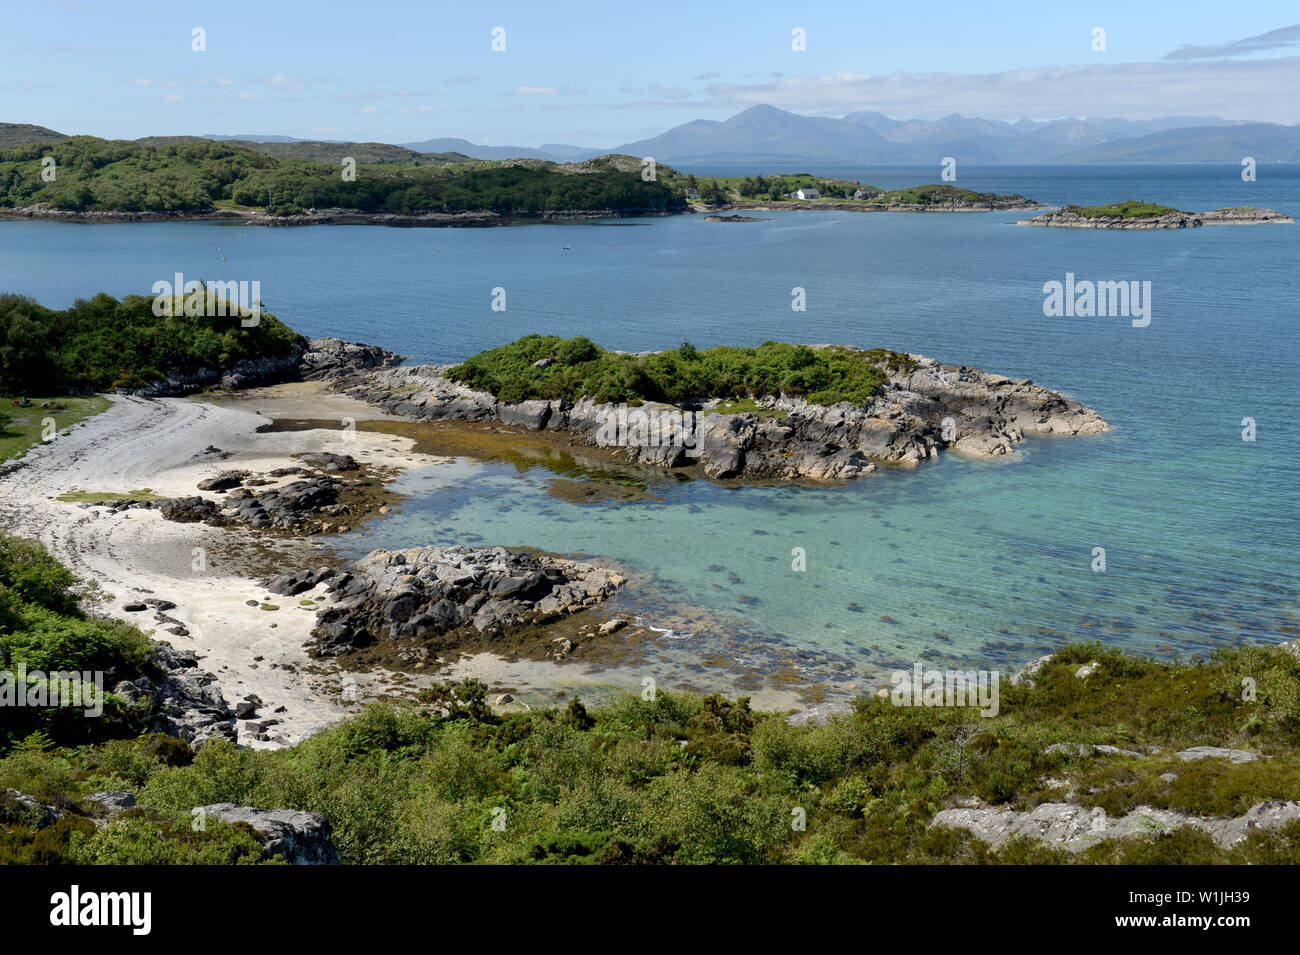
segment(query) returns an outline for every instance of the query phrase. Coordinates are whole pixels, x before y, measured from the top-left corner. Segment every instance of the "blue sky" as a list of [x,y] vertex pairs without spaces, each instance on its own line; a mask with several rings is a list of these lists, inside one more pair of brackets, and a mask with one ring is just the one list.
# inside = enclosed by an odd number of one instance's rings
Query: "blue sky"
[[[1002,118],[1217,116],[1300,123],[1300,10],[1294,2],[1126,2],[777,3],[755,0],[675,6],[629,2],[582,3],[300,2],[289,0],[206,2],[24,2],[9,0],[3,12],[3,61],[0,65],[0,121],[38,123],[64,132],[123,138],[168,134],[283,134],[297,137],[402,142],[452,135],[483,143],[534,146],[547,142],[605,147],[649,136],[691,119],[725,119],[752,104],[767,103],[799,113],[838,116],[856,109],[875,109],[898,118],[933,118],[953,112]],[[191,50],[194,27],[206,32],[206,52]],[[505,28],[505,51],[491,50],[495,27]],[[806,51],[791,49],[795,27],[806,32]],[[1093,50],[1093,28],[1105,28],[1105,51]]]

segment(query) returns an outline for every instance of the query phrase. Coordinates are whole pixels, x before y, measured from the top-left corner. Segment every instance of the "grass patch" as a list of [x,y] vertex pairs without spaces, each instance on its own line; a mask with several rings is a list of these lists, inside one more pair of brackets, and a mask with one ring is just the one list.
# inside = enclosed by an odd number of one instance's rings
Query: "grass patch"
[[1128,219],[1156,217],[1169,214],[1185,214],[1175,208],[1136,200],[1129,200],[1110,204],[1086,206],[1069,205],[1060,210],[1087,218],[1113,218]]
[[56,500],[64,502],[77,503],[92,503],[102,501],[114,501],[137,500],[151,501],[162,500],[161,496],[152,493],[150,488],[145,488],[124,492],[100,492],[81,490],[69,491],[57,496]]
[[31,407],[17,407],[12,404],[13,398],[4,399],[0,406],[0,461],[20,459],[32,447],[42,441],[46,418],[53,418],[56,434],[110,407],[111,401],[104,397],[95,395],[87,397],[58,396],[30,399]]
[[737,414],[750,413],[762,418],[771,418],[782,419],[786,418],[786,412],[760,406],[754,399],[746,398],[744,399],[730,399],[722,401],[711,410],[716,413],[727,414]]

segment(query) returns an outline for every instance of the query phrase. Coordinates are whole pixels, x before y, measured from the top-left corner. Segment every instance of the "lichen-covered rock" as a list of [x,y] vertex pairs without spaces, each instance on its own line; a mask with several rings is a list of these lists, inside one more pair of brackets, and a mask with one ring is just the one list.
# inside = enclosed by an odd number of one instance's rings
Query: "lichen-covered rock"
[[1177,752],[1178,758],[1184,761],[1194,761],[1207,758],[1224,758],[1233,763],[1242,763],[1254,761],[1259,758],[1258,754],[1248,751],[1220,747],[1204,746],[1198,746]]
[[338,865],[337,850],[333,843],[331,825],[322,813],[285,809],[271,810],[240,806],[227,802],[200,807],[197,811],[203,817],[215,818],[229,825],[244,824],[252,828],[262,843],[266,857],[279,856],[292,865]]
[[1300,817],[1300,801],[1258,803],[1240,817],[1226,818],[1192,816],[1174,811],[1141,806],[1121,817],[1110,817],[1099,807],[1087,808],[1069,803],[1044,803],[1027,812],[988,808],[956,808],[941,810],[930,823],[931,827],[947,827],[964,829],[983,841],[998,847],[1014,837],[1026,837],[1075,853],[1106,839],[1122,839],[1166,833],[1186,825],[1207,832],[1220,847],[1230,848],[1255,833],[1276,831]]

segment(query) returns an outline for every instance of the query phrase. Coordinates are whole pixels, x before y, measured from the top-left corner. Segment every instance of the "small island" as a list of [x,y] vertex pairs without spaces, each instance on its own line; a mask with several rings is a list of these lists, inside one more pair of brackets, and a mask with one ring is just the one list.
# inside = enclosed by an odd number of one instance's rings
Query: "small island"
[[1015,224],[1063,228],[1112,229],[1177,229],[1216,225],[1254,225],[1280,223],[1293,223],[1294,219],[1274,210],[1244,206],[1224,208],[1200,213],[1186,212],[1167,206],[1132,199],[1103,205],[1085,206],[1071,205]]

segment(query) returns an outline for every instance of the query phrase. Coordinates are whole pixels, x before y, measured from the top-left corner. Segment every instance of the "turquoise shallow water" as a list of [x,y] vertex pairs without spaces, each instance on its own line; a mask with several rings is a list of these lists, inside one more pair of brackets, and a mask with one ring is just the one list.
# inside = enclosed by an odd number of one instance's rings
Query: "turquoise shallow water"
[[[695,217],[486,230],[404,230],[352,227],[271,230],[207,223],[92,226],[0,221],[0,286],[57,306],[94,291],[137,292],[178,270],[191,277],[260,279],[267,307],[301,331],[379,343],[420,359],[454,360],[530,331],[588,335],[605,346],[628,349],[784,340],[880,345],[984,367],[1064,391],[1103,413],[1114,431],[1096,438],[1026,441],[1020,462],[978,462],[949,457],[911,472],[885,472],[839,488],[723,488],[699,481],[655,480],[650,500],[583,506],[549,494],[552,470],[468,462],[403,480],[414,497],[396,518],[370,526],[357,548],[471,540],[609,557],[655,582],[637,606],[648,616],[681,604],[718,614],[727,633],[847,661],[854,671],[932,655],[1008,665],[1065,640],[1092,637],[1135,649],[1186,655],[1233,642],[1296,638],[1300,494],[1294,477],[1300,408],[1296,382],[1299,225],[1129,233],[1016,228],[1016,214],[896,215],[773,213],[769,222],[739,226],[703,223]],[[1015,191],[1054,202],[1149,198],[1196,210],[1249,203],[1300,215],[1300,168],[1262,166],[1258,183],[1242,184],[1234,166],[1045,168],[964,170],[961,185]],[[1042,284],[1068,272],[1082,278],[1152,281],[1153,321],[1139,330],[1123,318],[1044,318]],[[706,652],[711,630],[703,625],[679,652]],[[790,311],[793,286],[807,288],[808,311]],[[508,311],[488,309],[494,286],[507,288]],[[1107,571],[1090,570],[1093,547],[1107,549]],[[1257,420],[1258,441],[1241,441],[1241,420]],[[858,170],[861,179],[891,186],[884,170]],[[793,547],[806,550],[807,571],[791,571]],[[914,183],[931,171],[889,172]]]

